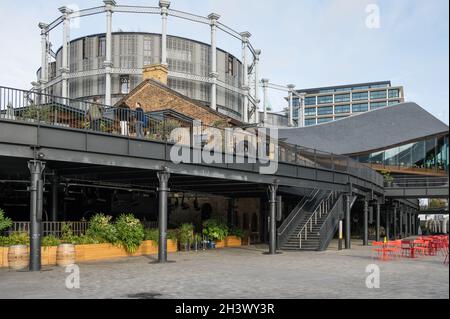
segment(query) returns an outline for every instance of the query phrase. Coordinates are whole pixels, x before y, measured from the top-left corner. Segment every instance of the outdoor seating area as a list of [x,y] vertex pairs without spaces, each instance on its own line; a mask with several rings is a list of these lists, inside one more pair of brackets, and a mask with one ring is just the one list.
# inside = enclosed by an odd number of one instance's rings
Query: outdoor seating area
[[389,241],[385,240],[385,242],[372,242],[372,258],[376,258],[383,261],[395,260],[399,258],[410,258],[412,259],[430,256],[436,256],[440,255],[444,258],[443,263],[448,265],[449,255],[449,237],[446,235],[438,235],[434,236],[423,236],[408,238],[400,240]]

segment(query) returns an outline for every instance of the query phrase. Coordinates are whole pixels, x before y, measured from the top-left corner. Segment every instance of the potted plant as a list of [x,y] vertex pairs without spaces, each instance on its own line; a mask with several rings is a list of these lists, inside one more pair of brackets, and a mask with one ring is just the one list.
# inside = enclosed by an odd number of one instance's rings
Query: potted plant
[[228,235],[229,230],[227,226],[223,223],[219,221],[214,219],[206,220],[203,224],[203,229],[202,233],[210,240],[214,243],[214,247],[217,248],[221,248],[225,247],[225,239]]
[[385,171],[382,172],[382,173],[384,180],[385,186],[388,187],[392,187],[393,185],[394,179],[390,173],[391,172]]
[[179,229],[179,238],[180,246],[184,247],[184,250],[187,251],[189,250],[191,245],[194,241],[194,228],[193,224],[182,224]]
[[242,229],[238,228],[232,228],[229,234],[226,238],[226,246],[229,247],[238,247],[242,246],[242,239],[244,236],[244,232]]

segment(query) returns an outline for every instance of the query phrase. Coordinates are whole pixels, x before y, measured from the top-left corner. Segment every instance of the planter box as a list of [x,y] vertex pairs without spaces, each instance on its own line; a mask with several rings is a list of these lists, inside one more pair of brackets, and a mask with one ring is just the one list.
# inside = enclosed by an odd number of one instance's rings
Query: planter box
[[242,245],[242,239],[235,236],[228,236],[225,240],[226,243],[226,247],[241,247]]
[[[53,247],[42,247],[41,250],[41,263],[43,266],[48,265],[56,265],[57,246]],[[7,268],[9,266],[8,263],[8,252],[9,248],[7,247],[0,247],[0,268],[3,267]]]
[[226,241],[224,240],[220,240],[222,241],[215,241],[215,247],[216,249],[225,248],[226,246]]
[[[75,246],[76,260],[77,263],[89,261],[97,261],[113,259],[125,257],[151,255],[158,254],[158,244],[152,241],[144,241],[137,251],[133,254],[127,253],[122,247],[109,244],[78,245]],[[42,265],[56,265],[57,251],[57,247],[42,247],[41,254],[41,261]],[[0,267],[8,267],[8,247],[0,247]],[[169,253],[178,252],[177,241],[168,240],[167,245],[167,249]]]

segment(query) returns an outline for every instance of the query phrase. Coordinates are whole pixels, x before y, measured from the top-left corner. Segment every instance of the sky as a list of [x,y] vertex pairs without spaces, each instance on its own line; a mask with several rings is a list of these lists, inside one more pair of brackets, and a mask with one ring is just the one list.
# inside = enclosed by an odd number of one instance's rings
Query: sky
[[[253,47],[262,49],[261,62],[261,76],[279,85],[295,84],[297,88],[305,88],[377,81],[391,80],[393,85],[405,86],[406,101],[414,101],[448,125],[449,118],[449,0],[287,0],[282,2],[275,0],[173,0],[171,8],[204,16],[212,12],[221,14],[220,21],[239,32],[248,31],[252,34],[251,40]],[[0,85],[28,89],[36,78],[36,71],[40,64],[40,32],[37,26],[39,22],[51,22],[59,16],[58,8],[65,5],[81,9],[103,5],[102,0],[24,0],[18,1],[0,0],[0,25],[2,44],[0,51]],[[115,14],[113,20],[113,30],[161,32],[160,16]],[[210,40],[209,26],[192,24],[182,20],[169,18],[169,34],[192,38],[206,43]],[[72,38],[105,31],[106,22],[104,16],[93,16],[73,22],[71,33]],[[221,32],[218,36],[218,46],[240,57],[241,47],[239,41]],[[270,102],[275,112],[285,107],[284,94],[272,91],[270,95]],[[158,0],[117,0],[118,4],[157,6]],[[59,27],[50,37],[54,50],[61,45],[62,31]],[[379,25],[366,24],[372,17],[379,17]],[[377,11],[365,11],[376,4]]]

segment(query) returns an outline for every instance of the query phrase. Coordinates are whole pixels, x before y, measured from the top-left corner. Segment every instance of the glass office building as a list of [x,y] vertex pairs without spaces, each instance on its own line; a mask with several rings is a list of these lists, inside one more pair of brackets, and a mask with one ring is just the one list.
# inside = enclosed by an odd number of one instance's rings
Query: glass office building
[[[404,92],[403,87],[399,86],[393,87],[390,81],[377,82],[318,88],[297,90],[298,95],[305,94],[304,111],[300,107],[299,97],[295,97],[293,101],[294,111],[294,119],[300,126],[310,126],[325,123],[358,114],[404,102]],[[304,121],[300,124],[299,121]]]
[[351,156],[360,162],[369,164],[374,168],[378,170],[384,170],[395,173],[421,173],[429,175],[444,175],[448,174],[449,166],[449,135],[444,135],[431,137],[414,142],[373,152],[356,155]]

